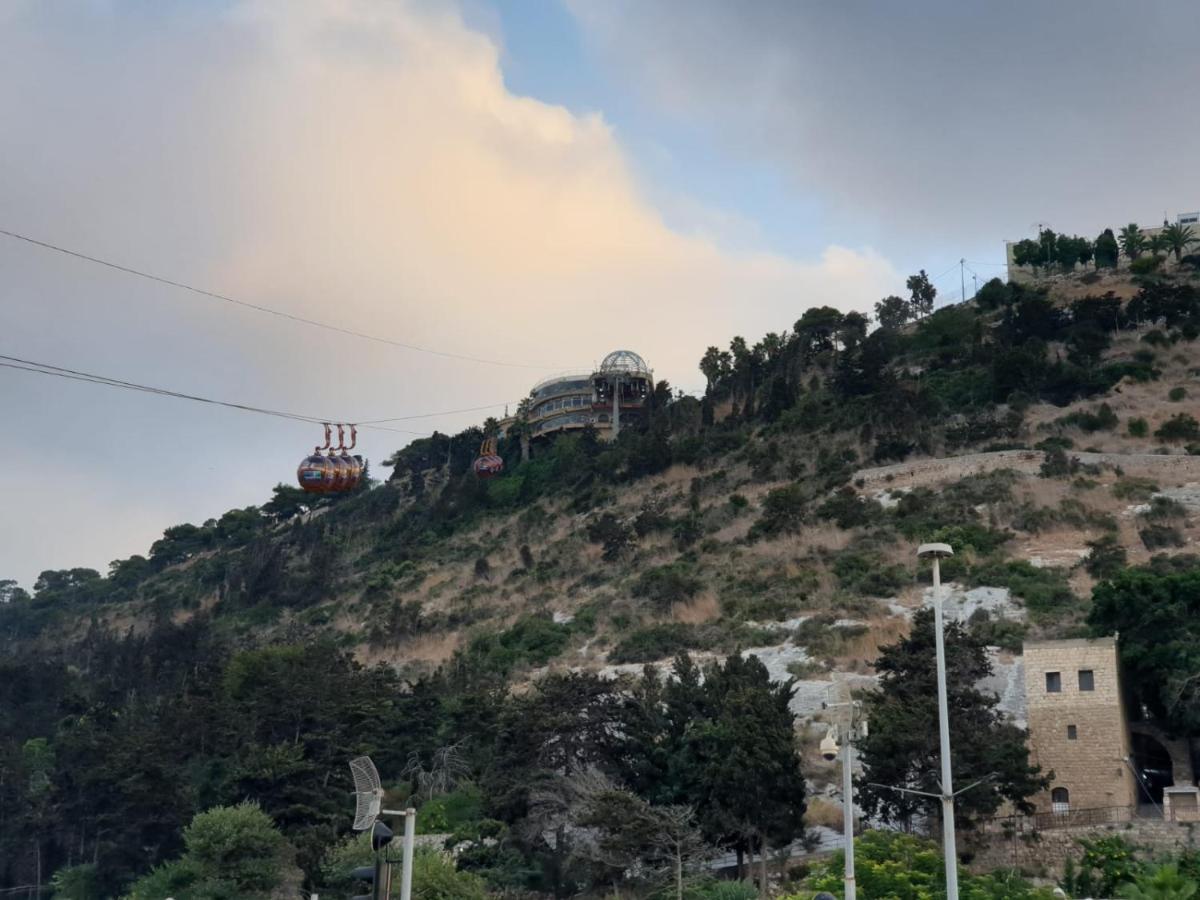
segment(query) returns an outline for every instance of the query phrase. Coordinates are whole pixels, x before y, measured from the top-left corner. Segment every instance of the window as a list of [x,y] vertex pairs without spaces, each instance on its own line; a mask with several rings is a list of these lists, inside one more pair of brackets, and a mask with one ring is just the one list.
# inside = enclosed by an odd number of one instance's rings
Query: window
[[1093,670],[1079,670],[1078,675],[1079,691],[1094,691],[1094,674]]
[[1061,692],[1061,676],[1059,672],[1045,672],[1046,692],[1053,693]]
[[1067,726],[1067,740],[1077,740],[1077,726],[1073,724]]
[[1058,787],[1053,789],[1051,793],[1052,809],[1053,813],[1065,813],[1069,811],[1069,791],[1064,787]]

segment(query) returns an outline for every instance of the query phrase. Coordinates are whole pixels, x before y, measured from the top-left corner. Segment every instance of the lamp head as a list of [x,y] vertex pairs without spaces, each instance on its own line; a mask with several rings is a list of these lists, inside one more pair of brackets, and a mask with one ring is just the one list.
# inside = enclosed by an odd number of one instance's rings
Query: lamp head
[[929,559],[934,558],[938,559],[953,556],[953,551],[950,545],[945,543],[926,543],[920,545],[918,549],[918,556],[922,559]]

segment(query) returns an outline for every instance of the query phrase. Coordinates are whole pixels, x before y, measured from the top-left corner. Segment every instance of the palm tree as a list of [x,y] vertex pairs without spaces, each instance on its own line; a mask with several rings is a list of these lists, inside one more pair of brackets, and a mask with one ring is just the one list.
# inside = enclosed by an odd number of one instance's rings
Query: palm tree
[[1189,245],[1197,242],[1197,238],[1191,226],[1186,226],[1176,223],[1164,228],[1161,234],[1165,249],[1173,250],[1177,263],[1181,260],[1183,252]]
[[1163,232],[1159,231],[1149,236],[1147,243],[1147,248],[1153,255],[1157,256],[1167,250],[1167,244]]
[[1118,239],[1122,250],[1129,259],[1137,259],[1146,247],[1146,236],[1135,223],[1131,223],[1120,230]]

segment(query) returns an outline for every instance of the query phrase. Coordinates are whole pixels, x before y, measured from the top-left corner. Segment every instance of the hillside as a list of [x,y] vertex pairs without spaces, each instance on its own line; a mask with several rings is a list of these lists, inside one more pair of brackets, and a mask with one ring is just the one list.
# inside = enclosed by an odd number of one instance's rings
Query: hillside
[[[1125,567],[1195,552],[1200,507],[1200,278],[1186,266],[1170,275],[1056,281],[1049,292],[994,281],[974,301],[869,332],[866,320],[825,307],[806,310],[789,332],[708,351],[700,362],[710,387],[703,401],[657,385],[648,424],[607,446],[587,432],[536,447],[522,460],[520,422],[500,443],[504,474],[480,482],[470,473],[482,429],[419,440],[373,468],[387,479],[342,498],[314,500],[280,485],[262,507],[230,511],[215,522],[170,527],[145,555],[114,562],[106,576],[81,568],[43,573],[30,597],[10,584],[0,609],[0,639],[10,676],[29,660],[39,661],[0,691],[4,770],[28,774],[29,740],[50,739],[64,717],[135,702],[164,703],[154,683],[183,685],[209,676],[229,685],[229,670],[201,675],[208,662],[270,646],[319,647],[310,671],[345,689],[412,691],[449,678],[464,691],[520,691],[549,672],[640,673],[645,664],[669,665],[680,651],[702,661],[752,649],[775,681],[797,680],[790,710],[799,715],[810,795],[830,782],[836,769],[818,759],[811,724],[833,681],[870,685],[878,650],[906,634],[930,575],[914,558],[920,541],[943,540],[955,546],[942,577],[951,582],[954,614],[992,648],[1003,704],[1020,718],[1019,702],[1004,679],[1024,638],[1084,635],[1092,588]],[[229,774],[194,765],[164,824],[186,823],[189,804],[231,796]],[[47,849],[58,864],[81,858],[69,845],[125,855],[118,882],[139,869],[127,852],[89,837],[86,830]],[[214,706],[172,725],[218,743]],[[334,830],[299,840],[302,868],[311,873]],[[417,751],[463,738],[447,725],[413,737]],[[12,847],[35,813],[0,821],[0,840]],[[63,825],[64,806],[37,811],[42,828]],[[320,653],[347,654],[366,668],[344,671]],[[163,838],[151,856],[160,858],[178,847]],[[329,754],[349,757],[332,735]]]

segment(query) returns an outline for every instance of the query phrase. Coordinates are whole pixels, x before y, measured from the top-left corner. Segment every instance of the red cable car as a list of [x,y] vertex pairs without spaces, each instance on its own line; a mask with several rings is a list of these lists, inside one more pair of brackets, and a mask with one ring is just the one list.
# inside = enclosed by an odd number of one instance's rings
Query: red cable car
[[473,468],[477,477],[481,479],[488,479],[500,474],[504,468],[503,459],[497,454],[496,441],[495,437],[489,437],[482,442],[479,457],[473,462]]
[[316,494],[343,493],[352,490],[360,483],[365,471],[365,463],[361,456],[351,456],[348,451],[353,449],[357,439],[355,425],[350,425],[352,442],[348,448],[344,442],[344,425],[338,424],[339,444],[336,448],[331,446],[331,424],[325,424],[325,444],[315,448],[314,453],[303,460],[297,470],[297,480],[301,488],[307,492]]

